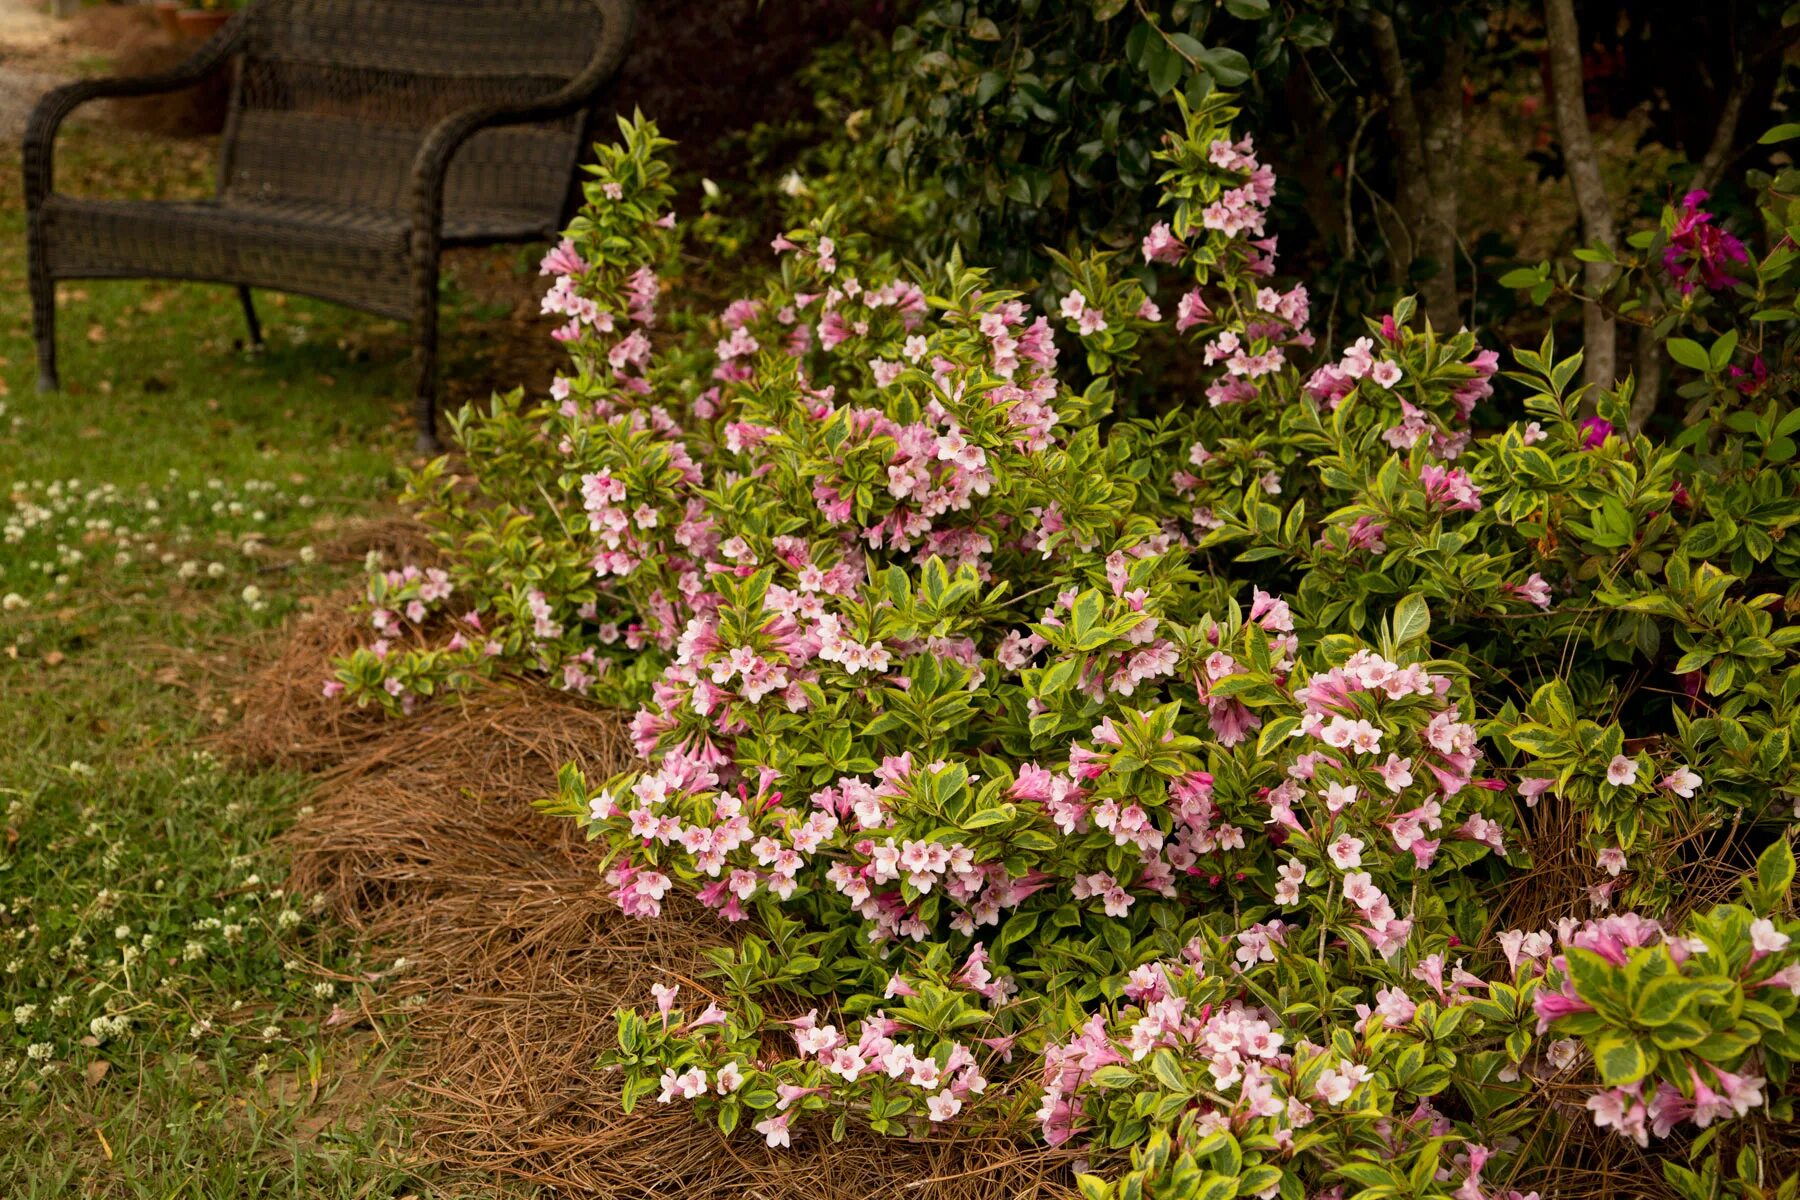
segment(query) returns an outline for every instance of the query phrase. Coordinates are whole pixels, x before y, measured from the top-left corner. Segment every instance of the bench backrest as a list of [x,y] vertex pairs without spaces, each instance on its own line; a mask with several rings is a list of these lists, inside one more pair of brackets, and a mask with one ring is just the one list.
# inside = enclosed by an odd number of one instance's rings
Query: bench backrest
[[[262,0],[245,13],[245,39],[222,151],[221,191],[236,198],[313,201],[395,211],[410,207],[412,163],[426,135],[441,118],[472,105],[542,99],[582,74],[602,41],[608,6],[600,0]],[[446,182],[445,215],[540,214],[551,229],[559,222],[586,129],[586,111],[559,121],[478,131],[456,155]]]

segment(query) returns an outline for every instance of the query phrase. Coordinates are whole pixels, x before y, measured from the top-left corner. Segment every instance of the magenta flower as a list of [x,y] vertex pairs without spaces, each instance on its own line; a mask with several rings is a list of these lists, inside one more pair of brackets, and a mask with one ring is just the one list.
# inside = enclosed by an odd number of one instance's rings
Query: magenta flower
[[1734,365],[1729,368],[1729,377],[1741,394],[1748,396],[1759,394],[1767,384],[1768,378],[1767,367],[1761,355],[1756,355],[1753,359],[1751,368],[1748,372]]
[[1583,432],[1582,449],[1597,449],[1603,446],[1607,438],[1616,432],[1615,427],[1601,417],[1591,417],[1580,422]]
[[1727,268],[1727,264],[1742,264],[1748,261],[1747,249],[1734,236],[1713,224],[1714,215],[1699,206],[1710,196],[1705,190],[1693,190],[1684,196],[1670,231],[1670,243],[1662,255],[1665,268],[1684,296],[1691,294],[1698,284],[1710,290],[1721,290],[1733,286],[1737,281]]

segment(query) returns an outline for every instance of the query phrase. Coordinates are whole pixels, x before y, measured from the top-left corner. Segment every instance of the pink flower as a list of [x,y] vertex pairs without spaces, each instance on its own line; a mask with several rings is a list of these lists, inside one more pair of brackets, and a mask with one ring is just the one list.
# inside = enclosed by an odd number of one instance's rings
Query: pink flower
[[1146,263],[1158,262],[1170,264],[1179,263],[1186,252],[1186,246],[1173,235],[1168,224],[1164,222],[1157,222],[1142,240],[1142,252]]
[[791,1142],[788,1128],[792,1113],[784,1112],[778,1115],[756,1122],[753,1127],[756,1132],[764,1136],[768,1147],[791,1147]]
[[1628,864],[1626,855],[1621,849],[1614,847],[1600,850],[1598,854],[1598,866],[1607,871],[1610,876],[1617,877]]
[[1548,609],[1551,604],[1551,589],[1547,581],[1538,572],[1533,572],[1523,584],[1506,583],[1501,585],[1505,591],[1542,609]]
[[1787,948],[1791,940],[1789,935],[1780,932],[1768,918],[1758,918],[1752,922],[1750,930],[1753,948],[1758,956],[1779,952]]
[[1345,833],[1328,846],[1327,852],[1331,860],[1340,870],[1349,871],[1361,866],[1360,853],[1366,843]]
[[1585,1105],[1593,1114],[1597,1128],[1615,1128],[1620,1134],[1633,1140],[1641,1147],[1648,1146],[1648,1131],[1646,1127],[1647,1108],[1622,1089],[1615,1088],[1590,1096]]
[[1517,786],[1521,796],[1525,801],[1528,808],[1535,807],[1542,794],[1555,786],[1556,780],[1552,778],[1526,778],[1519,781]]
[[1177,306],[1176,332],[1180,333],[1211,320],[1213,315],[1197,287],[1180,297]]
[[949,1120],[959,1112],[964,1102],[947,1089],[928,1096],[927,1105],[929,1120],[933,1122],[941,1122]]
[[1635,784],[1638,772],[1638,765],[1635,760],[1620,753],[1614,756],[1607,768],[1606,775],[1607,782],[1614,787],[1627,786]]
[[1658,787],[1670,791],[1683,798],[1692,798],[1703,782],[1702,777],[1685,766],[1680,766],[1658,782]]
[[1340,1105],[1349,1099],[1356,1086],[1369,1077],[1369,1069],[1361,1064],[1346,1063],[1340,1063],[1340,1069],[1329,1068],[1320,1075],[1314,1086],[1314,1095],[1328,1104]]
[[544,257],[540,264],[540,275],[571,275],[584,273],[590,268],[579,254],[572,239],[565,238]]
[[716,1075],[716,1089],[718,1094],[725,1095],[737,1091],[742,1085],[744,1081],[744,1076],[737,1061],[733,1061],[720,1068]]
[[1060,303],[1059,310],[1064,317],[1075,322],[1080,335],[1085,336],[1108,328],[1102,311],[1090,306],[1084,295],[1079,291],[1074,291],[1065,296]]
[[1428,502],[1451,511],[1475,511],[1481,508],[1481,491],[1464,471],[1428,463],[1420,469],[1420,481]]
[[1391,389],[1401,380],[1403,373],[1402,368],[1391,360],[1383,359],[1376,363],[1370,370],[1369,377],[1380,386],[1385,389]]
[[676,996],[680,989],[679,985],[664,985],[659,983],[651,984],[651,991],[664,1025],[666,1026],[675,1002]]

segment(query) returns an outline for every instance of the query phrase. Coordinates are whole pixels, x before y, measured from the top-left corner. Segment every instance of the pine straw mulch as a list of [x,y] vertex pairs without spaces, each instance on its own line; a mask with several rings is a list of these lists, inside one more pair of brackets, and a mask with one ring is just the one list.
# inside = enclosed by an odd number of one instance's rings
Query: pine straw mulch
[[[228,737],[228,749],[245,758],[311,772],[318,782],[312,803],[288,836],[291,892],[324,895],[329,911],[384,955],[405,956],[409,966],[364,1015],[370,1020],[405,1013],[409,1049],[400,1080],[424,1153],[454,1171],[539,1183],[573,1196],[862,1200],[867,1197],[1052,1199],[1072,1196],[1066,1156],[1009,1141],[966,1136],[895,1140],[857,1132],[835,1145],[816,1124],[795,1126],[791,1150],[770,1150],[747,1128],[729,1138],[693,1120],[683,1106],[644,1105],[628,1117],[619,1112],[617,1084],[594,1065],[610,1041],[615,1007],[648,1004],[650,983],[673,978],[703,1004],[702,950],[725,941],[723,928],[706,913],[676,910],[660,921],[628,920],[604,897],[594,855],[568,820],[537,813],[530,803],[553,789],[557,767],[574,761],[595,777],[618,771],[628,750],[620,717],[546,687],[501,682],[397,720],[325,700],[318,691],[332,657],[352,647],[364,633],[346,593],[303,620],[243,694],[244,720]],[[339,548],[346,559],[373,545],[417,552],[421,545],[404,524],[392,524]]]

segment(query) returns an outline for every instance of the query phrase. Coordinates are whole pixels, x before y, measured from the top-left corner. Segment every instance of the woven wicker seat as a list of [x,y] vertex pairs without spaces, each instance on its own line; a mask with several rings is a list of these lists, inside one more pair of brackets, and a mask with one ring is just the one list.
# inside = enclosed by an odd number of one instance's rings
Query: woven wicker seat
[[[79,82],[49,92],[31,115],[24,146],[31,286],[42,390],[56,389],[55,281],[79,278],[173,278],[237,284],[253,342],[261,342],[250,288],[296,292],[415,323],[418,373],[416,411],[421,445],[435,446],[438,257],[442,246],[528,242],[554,237],[564,224],[595,94],[611,79],[623,57],[633,18],[632,0],[255,0],[182,66],[161,76]],[[54,192],[52,147],[58,125],[88,99],[144,95],[186,87],[229,65],[233,72],[231,104],[221,148],[218,195],[206,201],[138,202],[76,198]]]

